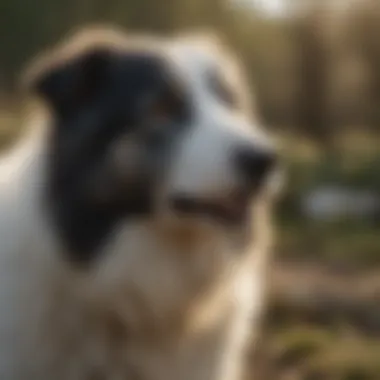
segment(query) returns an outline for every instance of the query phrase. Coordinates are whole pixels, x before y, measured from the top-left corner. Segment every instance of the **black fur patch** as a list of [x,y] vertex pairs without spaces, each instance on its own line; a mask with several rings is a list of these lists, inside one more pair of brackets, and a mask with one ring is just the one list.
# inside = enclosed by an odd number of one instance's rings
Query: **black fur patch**
[[[175,79],[166,60],[155,53],[148,52],[114,51],[105,47],[74,58],[64,66],[51,70],[41,77],[34,88],[51,105],[56,120],[52,127],[49,145],[50,152],[47,194],[52,217],[71,260],[84,264],[92,261],[120,222],[128,219],[149,216],[154,210],[153,195],[163,173],[163,166],[169,152],[190,114],[189,103],[185,90]],[[109,158],[115,147],[123,141],[132,141],[139,147],[141,158],[138,173],[127,184],[123,182],[123,175],[116,172]],[[150,113],[154,108],[150,102],[161,102],[169,117],[164,128],[156,128],[158,121]],[[98,186],[107,189],[105,199],[100,199],[96,194]]]

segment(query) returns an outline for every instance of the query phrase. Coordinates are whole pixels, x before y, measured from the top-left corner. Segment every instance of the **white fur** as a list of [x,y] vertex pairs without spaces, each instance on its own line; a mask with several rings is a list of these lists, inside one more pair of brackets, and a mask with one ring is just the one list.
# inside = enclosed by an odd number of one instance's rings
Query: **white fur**
[[[237,252],[232,236],[209,224],[190,225],[177,221],[161,219],[123,225],[114,234],[105,251],[89,272],[76,270],[65,261],[55,234],[43,210],[44,167],[46,163],[44,133],[36,133],[3,159],[0,173],[0,380],[136,380],[238,380],[241,375],[244,353],[251,329],[261,309],[263,262],[266,240],[264,236],[256,237],[246,253]],[[249,129],[248,121],[238,115],[232,115],[205,93],[200,79],[202,66],[196,58],[203,56],[192,49],[190,56],[176,48],[192,89],[199,99],[198,122],[184,141],[165,187],[168,192],[180,191],[202,196],[218,196],[234,185],[234,174],[229,162],[229,151],[247,139],[263,144],[263,139]]]
[[223,196],[233,190],[238,180],[232,156],[236,150],[249,144],[256,145],[258,149],[268,147],[270,143],[269,139],[263,134],[261,126],[249,119],[246,112],[233,112],[208,90],[205,78],[206,71],[223,62],[223,57],[218,51],[207,49],[207,45],[197,40],[193,42],[174,44],[171,51],[173,60],[181,71],[196,101],[195,107],[196,121],[189,129],[189,135],[183,142],[183,147],[179,150],[180,154],[174,165],[172,176],[169,180],[169,190],[176,192],[198,196],[202,198]]

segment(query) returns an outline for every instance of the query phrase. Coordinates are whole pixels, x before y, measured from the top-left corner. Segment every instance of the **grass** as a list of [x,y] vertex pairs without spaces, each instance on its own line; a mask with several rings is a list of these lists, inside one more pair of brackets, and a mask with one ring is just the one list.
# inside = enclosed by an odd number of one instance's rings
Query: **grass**
[[358,336],[345,337],[328,333],[315,327],[296,327],[288,329],[285,334],[280,332],[272,338],[271,356],[275,367],[275,375],[268,380],[284,380],[289,378],[303,380],[315,379],[328,380],[378,380],[380,372],[380,346],[378,342]]
[[339,265],[349,268],[365,269],[380,265],[380,240],[378,226],[373,225],[359,224],[361,223],[344,225],[333,223],[328,224],[307,222],[302,223],[295,221],[282,221],[279,225],[278,229],[276,250],[278,255],[285,259],[321,262],[328,263],[331,265]]
[[364,268],[380,264],[380,214],[378,220],[338,220],[327,222],[317,222],[305,219],[300,206],[300,199],[311,190],[321,185],[335,185],[357,189],[369,190],[380,195],[380,137],[352,133],[341,137],[334,155],[327,156],[323,151],[308,141],[287,138],[282,140],[286,157],[288,181],[278,207],[278,237],[277,252],[283,258],[322,261],[340,265]]
[[[265,380],[356,380],[378,380],[380,373],[380,306],[378,299],[380,288],[380,266],[371,273],[367,272],[360,274],[352,272],[339,273],[335,270],[328,270],[324,267],[310,264],[296,266],[289,264],[278,263],[273,269],[271,295],[264,327],[264,339],[258,350],[251,360],[252,370],[248,375],[248,380],[256,379]],[[260,375],[253,371],[258,367],[261,371]]]
[[380,138],[360,135],[342,136],[334,161],[308,142],[294,140],[286,141],[286,154],[289,172],[287,189],[279,206],[276,252],[278,263],[275,267],[272,282],[272,294],[268,309],[263,341],[252,363],[252,368],[258,368],[258,372],[248,373],[248,379],[275,380],[380,380],[380,222],[373,221],[338,220],[322,223],[305,220],[298,207],[298,202],[302,194],[322,183],[343,185],[358,189],[370,189],[380,194]]

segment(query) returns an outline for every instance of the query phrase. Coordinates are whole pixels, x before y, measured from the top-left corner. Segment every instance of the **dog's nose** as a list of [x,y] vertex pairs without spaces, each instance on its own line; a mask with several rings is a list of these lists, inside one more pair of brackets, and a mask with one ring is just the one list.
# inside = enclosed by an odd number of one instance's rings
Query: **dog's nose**
[[277,161],[277,156],[275,151],[269,148],[248,147],[244,147],[239,149],[236,153],[235,157],[235,161],[237,169],[244,177],[248,181],[255,186],[259,186],[265,179],[275,166]]

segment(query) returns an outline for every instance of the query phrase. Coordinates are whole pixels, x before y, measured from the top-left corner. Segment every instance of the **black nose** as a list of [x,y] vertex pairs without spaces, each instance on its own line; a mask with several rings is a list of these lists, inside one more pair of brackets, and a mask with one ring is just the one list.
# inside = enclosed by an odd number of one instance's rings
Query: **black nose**
[[269,148],[249,147],[244,147],[237,151],[235,156],[236,160],[236,167],[248,182],[256,186],[260,185],[275,166],[277,161],[277,157],[275,151]]

